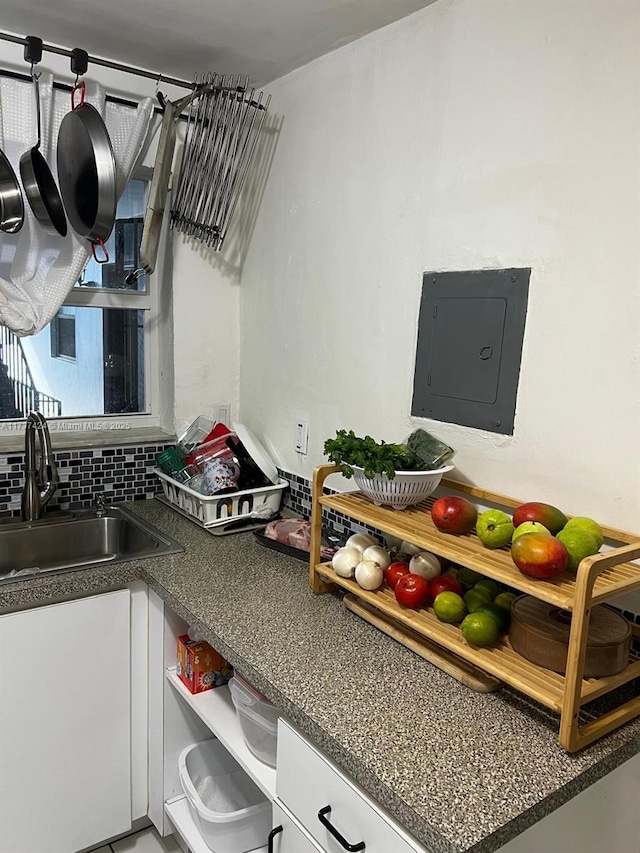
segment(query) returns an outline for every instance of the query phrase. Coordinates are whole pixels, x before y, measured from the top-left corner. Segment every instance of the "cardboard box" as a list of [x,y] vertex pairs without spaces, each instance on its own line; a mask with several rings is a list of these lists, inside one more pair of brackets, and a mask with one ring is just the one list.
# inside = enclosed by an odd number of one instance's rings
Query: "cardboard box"
[[178,637],[177,645],[177,674],[183,683],[193,695],[226,684],[233,674],[232,666],[214,649],[207,643],[203,641],[192,641],[187,634]]

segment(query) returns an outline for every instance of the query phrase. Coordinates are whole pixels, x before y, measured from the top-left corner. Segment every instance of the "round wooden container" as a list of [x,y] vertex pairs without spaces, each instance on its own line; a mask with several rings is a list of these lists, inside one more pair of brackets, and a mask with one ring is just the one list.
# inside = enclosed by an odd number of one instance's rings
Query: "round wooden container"
[[[509,639],[514,650],[531,662],[559,673],[565,674],[572,614],[555,606],[525,594],[512,603]],[[601,677],[615,674],[623,670],[629,662],[631,628],[626,619],[613,609],[605,605],[597,605],[592,608],[590,620],[584,673],[584,677]]]

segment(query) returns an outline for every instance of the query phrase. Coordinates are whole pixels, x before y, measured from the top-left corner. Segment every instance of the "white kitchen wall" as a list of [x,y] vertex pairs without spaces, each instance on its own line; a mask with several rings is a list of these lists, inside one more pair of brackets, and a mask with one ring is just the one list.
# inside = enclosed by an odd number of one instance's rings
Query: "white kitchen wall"
[[[273,109],[283,123],[243,272],[240,290],[240,409],[242,420],[264,438],[284,468],[308,476],[323,459],[323,441],[341,427],[389,441],[401,439],[422,424],[457,449],[455,477],[519,498],[549,500],[572,514],[588,514],[620,529],[640,529],[640,312],[638,274],[640,258],[640,79],[638,3],[630,0],[440,0],[435,5],[334,52],[271,85]],[[513,267],[531,266],[530,295],[514,435],[510,437],[410,417],[416,331],[423,271]],[[294,452],[294,425],[298,416],[309,420],[309,454],[304,458]],[[177,347],[177,364],[184,373],[183,357]]]
[[[162,327],[164,356],[174,355],[176,425],[225,401],[268,445],[281,466],[306,476],[323,460],[323,441],[342,426],[389,441],[404,437],[415,425],[423,425],[457,448],[455,476],[520,498],[556,501],[568,512],[592,514],[615,527],[640,528],[640,318],[639,269],[640,71],[637,50],[639,26],[636,0],[439,0],[434,6],[338,50],[271,85],[270,151],[249,206],[244,206],[228,247],[219,256],[196,249],[177,236],[173,247],[174,343],[168,326]],[[514,436],[507,437],[410,417],[414,354],[422,271],[532,266],[530,297]],[[88,72],[114,93],[136,98],[154,93],[154,83],[95,67]],[[304,458],[294,452],[295,419],[309,420],[309,454]],[[2,43],[3,64],[26,72],[20,48]],[[42,65],[69,83],[68,61],[46,53]],[[174,98],[184,92],[161,85]]]

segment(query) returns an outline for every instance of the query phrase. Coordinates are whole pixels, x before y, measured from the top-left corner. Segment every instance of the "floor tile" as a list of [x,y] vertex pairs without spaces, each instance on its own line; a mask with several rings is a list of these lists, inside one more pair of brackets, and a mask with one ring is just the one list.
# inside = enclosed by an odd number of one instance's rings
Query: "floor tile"
[[170,835],[166,838],[161,838],[154,828],[149,828],[120,840],[116,842],[112,842],[111,847],[114,853],[181,853],[180,849],[174,839]]

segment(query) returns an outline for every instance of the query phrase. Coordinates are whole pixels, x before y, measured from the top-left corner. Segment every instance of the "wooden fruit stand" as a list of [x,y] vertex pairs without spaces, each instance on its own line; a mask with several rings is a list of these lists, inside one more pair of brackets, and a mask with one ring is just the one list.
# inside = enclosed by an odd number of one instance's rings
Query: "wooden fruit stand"
[[[362,492],[323,495],[323,486],[327,476],[340,470],[338,466],[327,464],[314,469],[312,494],[312,529],[309,579],[312,590],[318,594],[339,585],[358,599],[360,615],[378,614],[369,620],[383,629],[382,621],[395,628],[385,631],[415,651],[416,637],[424,638],[431,651],[423,655],[447,672],[452,660],[457,659],[511,686],[560,715],[559,742],[567,751],[574,752],[640,715],[640,696],[634,696],[596,719],[581,724],[579,718],[581,707],[640,676],[640,659],[631,651],[628,665],[619,674],[598,678],[583,678],[591,608],[618,595],[640,589],[640,566],[630,562],[640,557],[640,536],[602,526],[605,538],[622,544],[618,547],[582,560],[574,577],[566,573],[551,580],[537,580],[521,574],[513,563],[508,549],[486,549],[474,533],[458,536],[441,533],[432,522],[429,510],[434,498],[428,498],[419,505],[401,511],[375,506]],[[386,587],[373,592],[364,591],[354,581],[337,576],[330,563],[320,563],[322,512],[324,507],[412,543],[496,581],[571,612],[571,621],[566,674],[562,675],[532,663],[515,652],[506,636],[492,647],[478,648],[466,643],[458,626],[440,622],[430,608],[411,610],[401,607],[396,601],[393,591]],[[523,502],[443,478],[440,488],[465,494],[472,498],[513,509]],[[640,636],[640,626],[631,625],[633,636]]]

